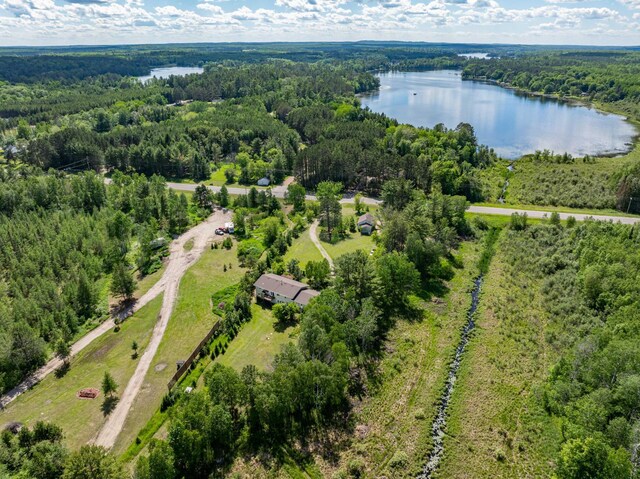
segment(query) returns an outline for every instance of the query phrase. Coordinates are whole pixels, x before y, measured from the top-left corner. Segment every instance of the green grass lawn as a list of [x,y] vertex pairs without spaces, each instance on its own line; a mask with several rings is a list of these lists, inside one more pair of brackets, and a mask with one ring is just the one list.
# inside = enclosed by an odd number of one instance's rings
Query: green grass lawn
[[304,268],[308,261],[319,261],[323,259],[322,255],[320,253],[309,237],[309,229],[306,229],[298,238],[294,240],[292,246],[287,251],[284,257],[285,264],[289,262],[292,259],[298,259],[302,268]]
[[137,360],[131,358],[131,345],[134,340],[139,344],[139,355],[144,352],[159,313],[163,295],[160,295],[123,323],[119,332],[110,331],[97,339],[71,360],[71,369],[61,378],[57,378],[55,374],[50,375],[32,389],[15,400],[0,415],[0,424],[12,421],[18,421],[30,425],[39,420],[52,422],[62,427],[65,434],[65,442],[72,448],[77,448],[89,441],[98,431],[104,422],[104,418],[101,408],[103,396],[93,399],[80,399],[75,396],[80,389],[89,387],[100,389],[104,373],[109,370],[119,386],[118,391],[123,391],[137,364]]
[[[132,443],[139,432],[159,408],[163,396],[167,391],[167,383],[176,370],[176,361],[186,359],[213,325],[216,319],[210,303],[212,294],[239,281],[246,270],[238,266],[235,243],[231,250],[219,249],[206,249],[201,258],[185,274],[181,282],[177,302],[163,338],[139,395],[134,402],[130,413],[114,448],[117,453],[121,453]],[[232,267],[225,272],[222,268],[225,264]]]
[[343,255],[360,249],[364,250],[367,254],[375,247],[372,236],[367,236],[357,232],[355,233],[351,233],[349,237],[334,244],[322,242],[323,246],[327,252],[334,260]]
[[218,357],[216,361],[240,371],[247,365],[253,364],[260,370],[266,370],[270,367],[274,356],[279,353],[282,345],[296,340],[298,325],[289,325],[285,327],[277,325],[270,310],[254,303],[251,309],[253,315],[251,321],[243,326],[237,336],[233,339],[224,355]]
[[[334,244],[325,242],[321,242],[327,252],[334,260],[340,256],[361,249],[369,253],[375,246],[372,236],[363,235],[360,232],[350,233],[348,237]],[[354,208],[352,204],[343,204],[342,207],[343,220],[347,221],[350,216],[353,216],[357,222],[357,217]],[[378,208],[378,205],[369,205],[369,212],[375,215]]]
[[227,180],[225,176],[225,171],[235,166],[231,164],[223,164],[221,167],[212,173],[210,179],[205,183],[210,185],[221,186],[227,184]]

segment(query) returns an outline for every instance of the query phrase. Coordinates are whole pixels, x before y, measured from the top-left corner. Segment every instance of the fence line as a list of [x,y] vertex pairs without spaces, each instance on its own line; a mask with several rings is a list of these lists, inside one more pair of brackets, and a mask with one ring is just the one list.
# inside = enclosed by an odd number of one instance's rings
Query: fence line
[[180,379],[189,368],[201,351],[205,346],[211,339],[216,332],[220,329],[222,325],[222,321],[218,320],[204,338],[198,345],[194,350],[189,357],[182,366],[178,369],[169,382],[167,386],[170,391]]

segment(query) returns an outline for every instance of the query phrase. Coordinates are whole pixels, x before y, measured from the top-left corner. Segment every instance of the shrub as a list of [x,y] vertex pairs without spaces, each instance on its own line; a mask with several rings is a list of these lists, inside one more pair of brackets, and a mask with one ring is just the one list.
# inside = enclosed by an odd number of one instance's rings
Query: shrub
[[518,213],[512,213],[510,221],[510,227],[512,230],[521,231],[526,229],[528,216],[527,213],[520,214]]
[[403,451],[397,451],[389,461],[389,466],[394,469],[403,469],[407,467],[409,460],[407,454]]

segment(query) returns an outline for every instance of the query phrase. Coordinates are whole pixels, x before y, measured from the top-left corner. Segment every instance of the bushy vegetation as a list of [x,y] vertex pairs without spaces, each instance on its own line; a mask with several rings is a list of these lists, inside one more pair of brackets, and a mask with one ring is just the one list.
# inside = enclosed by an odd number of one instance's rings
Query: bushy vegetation
[[572,159],[568,162],[547,161],[534,157],[523,157],[514,166],[514,172],[509,178],[509,185],[506,191],[505,201],[509,204],[543,205],[550,206],[563,206],[577,208],[615,209],[617,204],[617,197],[616,192],[618,181],[619,171],[624,168],[626,160],[603,158],[586,162],[581,159]]
[[123,469],[114,457],[101,447],[93,446],[85,446],[76,452],[71,452],[63,445],[63,431],[57,426],[42,422],[36,422],[33,428],[23,427],[19,425],[12,425],[10,429],[3,430],[0,442],[0,472],[6,477],[23,477],[49,479],[119,479],[123,477]]
[[636,380],[640,372],[637,349],[639,308],[638,274],[640,231],[637,227],[610,223],[588,222],[569,228],[553,225],[540,225],[509,231],[502,247],[513,268],[527,268],[530,274],[541,280],[544,308],[551,319],[544,337],[560,356],[552,370],[540,398],[548,413],[560,419],[564,442],[557,463],[559,478],[596,477],[630,477],[630,458],[635,448],[638,424]]

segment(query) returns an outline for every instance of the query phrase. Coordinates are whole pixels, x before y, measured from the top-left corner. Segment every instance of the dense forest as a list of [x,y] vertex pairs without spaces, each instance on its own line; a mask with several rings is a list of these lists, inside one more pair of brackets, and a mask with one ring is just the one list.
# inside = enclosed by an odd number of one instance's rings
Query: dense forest
[[[190,66],[229,62],[246,64],[266,62],[275,59],[312,63],[323,61],[334,62],[352,62],[363,70],[374,70],[403,65],[430,63],[435,60],[443,65],[458,66],[460,61],[459,53],[487,49],[487,45],[360,41],[351,43],[247,43],[187,44],[147,45],[53,47],[30,48],[26,47],[0,48],[0,64],[7,67],[0,70],[0,79],[12,83],[36,83],[49,81],[72,82],[111,73],[127,76],[139,76],[148,73],[151,68],[167,65]],[[539,50],[537,46],[505,45],[496,45],[489,47],[494,55],[511,55],[517,52]]]
[[167,189],[161,177],[126,176],[116,173],[111,186],[106,187],[101,177],[91,172],[75,175],[52,172],[48,174],[26,168],[17,170],[0,170],[0,261],[3,266],[0,281],[0,316],[2,323],[0,342],[0,390],[4,391],[14,386],[28,373],[43,363],[51,351],[59,351],[60,345],[69,343],[88,321],[104,318],[108,311],[107,294],[110,288],[107,278],[112,272],[124,269],[132,276],[133,264],[143,274],[153,269],[158,253],[152,246],[153,241],[164,234],[180,233],[189,223],[187,199]]
[[[109,169],[131,170],[148,175],[157,174],[170,178],[208,179],[212,171],[227,165],[232,165],[229,180],[252,185],[263,175],[278,183],[287,174],[294,173],[305,186],[313,189],[321,181],[339,181],[347,188],[378,194],[384,181],[399,176],[410,179],[425,192],[438,183],[446,194],[461,194],[474,201],[485,197],[476,172],[491,165],[497,157],[491,149],[477,144],[472,125],[461,124],[454,130],[448,130],[441,125],[429,129],[400,126],[393,120],[360,108],[355,94],[378,87],[377,78],[348,65],[295,63],[278,60],[255,65],[209,67],[204,74],[150,81],[146,88],[123,80],[120,88],[129,94],[109,107],[91,108],[91,95],[79,97],[79,103],[44,99],[50,107],[38,108],[29,95],[25,95],[26,118],[52,117],[55,121],[33,125],[22,119],[18,121],[14,133],[5,136],[8,156],[42,168]],[[22,106],[6,98],[5,115],[21,114]],[[195,101],[183,107],[167,104],[186,99]],[[62,116],[57,104],[62,104],[68,114]]]
[[544,337],[557,359],[544,386],[535,394],[548,414],[556,418],[561,432],[562,444],[556,459],[558,477],[631,478],[631,458],[635,463],[638,439],[638,382],[640,367],[638,360],[638,324],[639,312],[638,271],[640,230],[635,226],[589,221],[582,224],[571,222],[565,227],[553,221],[545,225],[518,226],[506,231],[500,247],[511,268],[528,275],[533,283],[541,285],[542,307],[547,318]]
[[518,56],[514,58],[495,58],[484,61],[470,60],[463,70],[463,77],[467,79],[491,80],[509,85],[529,92],[558,95],[564,97],[573,97],[612,104],[615,108],[636,118],[640,118],[640,85],[637,80],[640,73],[640,55],[636,52],[574,51],[564,52],[542,53]]

